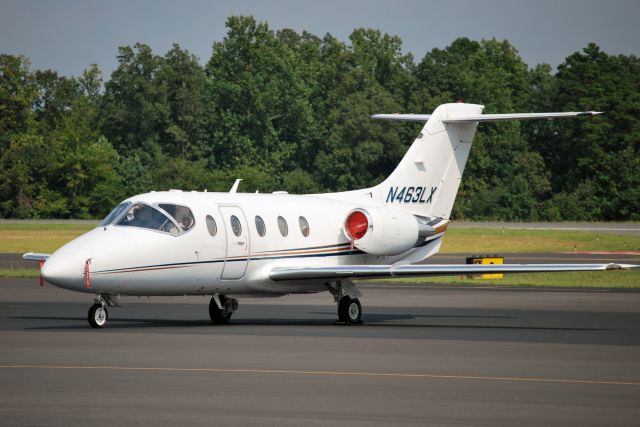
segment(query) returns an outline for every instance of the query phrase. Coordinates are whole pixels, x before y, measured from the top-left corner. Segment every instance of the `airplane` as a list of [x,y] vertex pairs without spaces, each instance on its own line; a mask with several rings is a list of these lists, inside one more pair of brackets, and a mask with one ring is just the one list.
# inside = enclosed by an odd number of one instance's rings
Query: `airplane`
[[26,253],[22,258],[41,261],[41,280],[62,288],[94,294],[95,300],[88,313],[88,321],[92,328],[104,328],[108,319],[107,307],[120,307],[120,296],[163,296],[196,295],[210,296],[209,315],[214,324],[228,323],[241,298],[271,297],[329,291],[336,301],[339,323],[362,324],[361,294],[352,280],[358,279],[394,277],[607,270],[634,268],[639,266],[624,264],[561,264],[427,265],[415,264],[439,252],[448,226],[451,212],[476,130],[480,123],[510,120],[550,119],[592,116],[600,112],[481,114],[484,106],[459,102],[440,105],[430,114],[377,114],[374,119],[423,122],[424,126],[394,171],[381,183],[370,188],[336,193],[295,195],[279,191],[271,194],[237,193],[238,179],[229,193],[168,190],[135,195],[117,205],[96,228],[64,245],[52,254]]

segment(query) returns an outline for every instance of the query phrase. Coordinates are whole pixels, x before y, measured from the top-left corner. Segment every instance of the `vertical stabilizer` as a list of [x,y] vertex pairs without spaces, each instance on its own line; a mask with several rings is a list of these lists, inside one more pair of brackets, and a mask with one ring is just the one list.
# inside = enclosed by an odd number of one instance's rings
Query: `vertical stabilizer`
[[449,119],[462,119],[480,115],[484,107],[480,105],[460,103],[440,105],[428,119],[422,130],[392,174],[382,183],[375,187],[375,193],[386,206],[405,209],[416,215],[449,219],[478,123],[476,122],[444,123]]

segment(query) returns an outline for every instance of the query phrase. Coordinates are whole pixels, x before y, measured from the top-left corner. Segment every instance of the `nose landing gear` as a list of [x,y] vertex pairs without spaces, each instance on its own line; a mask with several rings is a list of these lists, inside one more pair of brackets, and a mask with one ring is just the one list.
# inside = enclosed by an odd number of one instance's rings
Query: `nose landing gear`
[[88,322],[92,328],[103,328],[106,324],[108,320],[108,312],[106,307],[119,307],[121,306],[117,295],[103,295],[99,294],[95,300],[88,313]]
[[90,307],[88,314],[88,322],[92,328],[102,328],[106,323],[108,319],[108,313],[104,302],[96,302]]

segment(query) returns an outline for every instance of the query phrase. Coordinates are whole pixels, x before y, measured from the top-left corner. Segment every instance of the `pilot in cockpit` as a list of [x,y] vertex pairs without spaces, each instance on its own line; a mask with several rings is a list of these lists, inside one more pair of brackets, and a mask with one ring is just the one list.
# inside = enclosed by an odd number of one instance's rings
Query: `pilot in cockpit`
[[[152,211],[142,205],[139,205],[132,208],[127,215],[127,219],[130,225],[132,226],[144,228],[153,228],[152,225],[153,218],[152,217]],[[129,218],[130,213],[134,217],[130,220]]]
[[185,207],[181,206],[176,206],[175,213],[174,217],[181,227],[185,231],[190,229],[193,224],[193,217],[189,209]]

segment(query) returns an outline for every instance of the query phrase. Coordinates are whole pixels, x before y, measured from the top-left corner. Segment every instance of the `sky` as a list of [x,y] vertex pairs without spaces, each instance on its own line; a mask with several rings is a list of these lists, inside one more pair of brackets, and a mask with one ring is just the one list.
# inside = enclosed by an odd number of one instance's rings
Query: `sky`
[[164,55],[174,42],[197,56],[203,65],[210,58],[213,41],[222,41],[226,33],[225,22],[229,15],[252,15],[258,20],[268,22],[271,29],[289,28],[301,32],[305,30],[320,37],[328,33],[346,42],[354,27],[374,28],[402,38],[404,53],[411,52],[417,63],[430,49],[447,47],[455,39],[463,36],[475,40],[495,38],[509,40],[518,50],[524,61],[531,67],[544,62],[556,67],[569,55],[584,48],[590,42],[595,42],[608,54],[640,54],[640,0],[448,0],[444,1],[414,0],[262,0],[195,0],[191,1],[145,0],[0,0],[0,54],[22,54],[31,60],[32,69],[52,69],[64,75],[78,76],[92,63],[98,64],[106,79],[117,65],[117,47],[141,42],[150,45],[156,54]]

